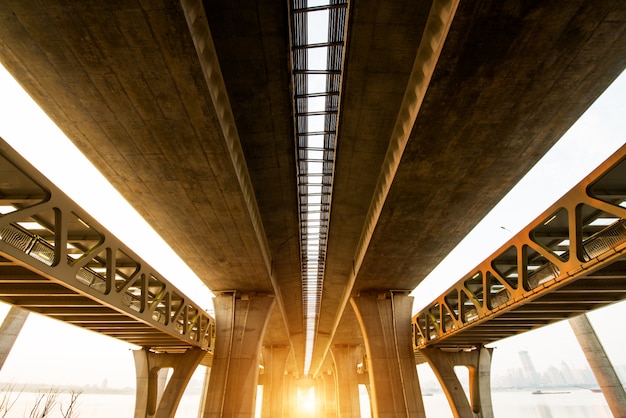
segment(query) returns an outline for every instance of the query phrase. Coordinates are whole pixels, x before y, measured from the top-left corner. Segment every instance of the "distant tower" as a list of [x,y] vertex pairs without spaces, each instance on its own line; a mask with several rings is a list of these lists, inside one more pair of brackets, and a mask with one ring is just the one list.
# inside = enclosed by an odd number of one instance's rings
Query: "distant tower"
[[574,384],[578,384],[582,383],[578,377],[574,375],[571,369],[568,364],[563,361],[561,363],[561,373],[565,381],[565,383],[570,385]]
[[535,369],[531,359],[527,351],[519,351],[518,354],[522,363],[523,371],[526,381],[531,385],[537,385],[539,382],[539,376]]

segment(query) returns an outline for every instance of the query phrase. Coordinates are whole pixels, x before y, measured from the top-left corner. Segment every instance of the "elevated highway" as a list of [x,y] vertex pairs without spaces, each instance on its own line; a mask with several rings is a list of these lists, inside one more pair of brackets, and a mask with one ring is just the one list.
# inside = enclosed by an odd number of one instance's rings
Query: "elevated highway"
[[[0,0],[0,60],[51,118],[167,242],[216,295],[216,319],[225,347],[207,399],[213,414],[246,413],[253,407],[255,381],[241,377],[256,375],[259,356],[279,386],[287,379],[312,380],[326,376],[347,383],[353,365],[367,353],[374,408],[382,414],[420,410],[412,366],[410,300],[406,297],[560,137],[626,67],[626,4],[610,1],[544,2],[510,1],[335,1],[309,8],[304,1],[276,2],[255,1],[69,2],[46,0],[34,3]],[[319,40],[308,30],[320,13],[326,13],[326,36]],[[325,48],[327,59],[321,67],[302,51]],[[318,83],[326,88],[319,91],[300,88]],[[347,401],[353,395],[341,393],[336,397]],[[234,334],[238,326],[250,333]],[[382,335],[383,345],[372,344]]]

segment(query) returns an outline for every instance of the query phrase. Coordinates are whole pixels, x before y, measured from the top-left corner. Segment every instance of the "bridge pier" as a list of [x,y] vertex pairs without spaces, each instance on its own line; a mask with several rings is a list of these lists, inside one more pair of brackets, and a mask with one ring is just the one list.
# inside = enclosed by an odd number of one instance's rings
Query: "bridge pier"
[[361,418],[359,392],[358,388],[359,380],[359,376],[357,373],[357,365],[361,355],[359,347],[354,345],[334,345],[331,352],[334,361],[337,386],[337,409],[339,418]]
[[[205,351],[198,349],[192,349],[180,354],[158,353],[153,353],[145,349],[133,351],[136,371],[137,388],[136,389],[135,418],[173,418],[187,384],[206,353]],[[163,390],[162,386],[162,376],[161,369],[173,368],[173,373]]]
[[290,374],[285,377],[285,384],[284,399],[285,405],[284,418],[297,418],[297,378],[292,374]]
[[322,377],[317,377],[314,381],[315,393],[316,397],[315,412],[315,418],[322,418],[326,417],[326,409],[324,401],[325,397],[324,396],[324,382]]
[[224,292],[214,299],[216,325],[216,338],[213,362],[207,395],[204,401],[203,418],[234,417],[254,417],[262,340],[271,310],[275,302],[275,297],[260,295],[243,295],[233,292]]
[[351,299],[351,303],[355,311],[364,337],[368,361],[368,368],[370,375],[370,385],[371,403],[373,416],[378,418],[413,417],[426,417],[418,379],[411,339],[412,332],[411,325],[412,298],[405,293],[387,292],[376,294],[361,294]]
[[610,409],[613,415],[617,417],[622,417],[626,416],[626,393],[609,359],[586,314],[583,314],[568,320],[570,324],[599,385]]
[[205,405],[203,401],[207,396],[212,366],[212,362],[206,369],[203,381],[202,389],[200,397],[200,403],[198,413],[198,418],[202,418],[205,412],[204,409]]
[[285,368],[290,351],[289,346],[271,346],[267,347],[263,347],[264,372],[262,377],[263,389],[262,418],[283,418],[285,406],[284,397],[286,393],[285,374]]
[[0,328],[0,371],[9,355],[14,344],[29,314],[28,311],[16,306],[11,306],[11,307],[4,320]]
[[[454,417],[463,418],[494,418],[491,397],[490,373],[492,353],[493,349],[482,347],[476,350],[468,351],[443,351],[438,348],[425,348],[420,351],[427,360],[438,379],[451,407]],[[469,401],[454,370],[454,366],[466,366],[469,371],[470,398]]]
[[334,373],[325,373],[321,375],[320,380],[322,381],[322,385],[323,390],[321,393],[321,399],[324,399],[323,405],[324,407],[324,415],[321,415],[321,417],[328,418],[336,418],[338,415],[337,399],[336,374]]

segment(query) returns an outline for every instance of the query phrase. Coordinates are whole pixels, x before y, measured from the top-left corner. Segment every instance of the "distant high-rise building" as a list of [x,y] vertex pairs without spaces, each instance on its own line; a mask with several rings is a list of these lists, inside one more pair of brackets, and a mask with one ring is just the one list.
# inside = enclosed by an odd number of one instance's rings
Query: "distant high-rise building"
[[530,357],[528,352],[526,350],[518,352],[522,365],[522,369],[526,380],[528,384],[533,385],[537,385],[540,381],[539,376]]
[[583,383],[579,376],[575,376],[568,364],[563,361],[562,360],[560,370],[564,380],[566,384],[572,385],[576,384],[580,384]]

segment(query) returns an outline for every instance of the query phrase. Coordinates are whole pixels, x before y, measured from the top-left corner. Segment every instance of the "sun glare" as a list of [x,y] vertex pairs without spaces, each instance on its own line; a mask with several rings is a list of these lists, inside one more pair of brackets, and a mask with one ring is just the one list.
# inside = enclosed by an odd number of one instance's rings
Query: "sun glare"
[[314,417],[316,410],[315,387],[304,387],[302,388],[298,388],[297,394],[297,398],[298,402],[296,407],[298,412],[298,417]]

